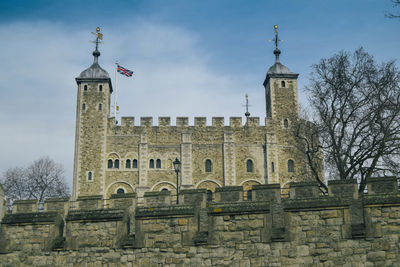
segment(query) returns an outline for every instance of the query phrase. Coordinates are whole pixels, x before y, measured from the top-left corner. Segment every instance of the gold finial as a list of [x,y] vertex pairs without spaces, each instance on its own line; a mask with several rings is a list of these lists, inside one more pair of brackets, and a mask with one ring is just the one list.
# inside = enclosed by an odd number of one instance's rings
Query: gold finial
[[283,42],[284,41],[278,38],[278,25],[274,25],[275,38],[273,39],[269,39],[270,42],[274,42],[276,47],[277,50],[278,48],[278,44],[279,42]]
[[98,44],[103,42],[99,40],[103,40],[103,35],[104,34],[100,33],[100,27],[96,27],[96,32],[92,32],[92,34],[97,38],[93,41],[92,42],[96,44],[96,49],[95,49],[97,52],[98,48]]

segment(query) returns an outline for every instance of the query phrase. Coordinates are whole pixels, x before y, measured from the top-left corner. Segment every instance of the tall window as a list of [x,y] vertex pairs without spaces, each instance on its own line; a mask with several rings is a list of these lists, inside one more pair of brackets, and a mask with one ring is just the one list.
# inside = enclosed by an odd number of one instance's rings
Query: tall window
[[247,159],[246,166],[247,172],[253,172],[253,161],[249,159],[248,161]]
[[103,89],[102,85],[99,85],[99,90],[101,93]]
[[247,193],[247,200],[251,201],[252,199],[252,190],[248,190]]
[[100,112],[102,109],[102,104],[99,104],[98,108]]
[[94,178],[91,176],[93,176],[92,172],[88,172],[88,180],[90,181]]
[[87,91],[88,88],[87,85],[84,85],[84,91]]
[[128,159],[126,161],[126,168],[131,168],[131,161],[132,160]]
[[118,169],[119,167],[119,161],[117,158],[114,162],[114,168]]
[[274,172],[274,162],[271,162],[271,171]]
[[284,127],[287,128],[289,127],[289,123],[288,119],[284,119]]
[[137,168],[137,165],[138,163],[136,159],[135,158],[132,162],[132,166],[133,168]]
[[149,164],[149,168],[154,168],[154,160],[152,159],[150,159]]
[[86,110],[86,104],[84,102],[82,105],[82,110]]
[[161,161],[162,160],[158,159],[156,161],[156,168],[160,169],[161,167]]
[[112,159],[109,159],[108,162],[107,166],[109,169],[113,168],[113,163]]
[[292,160],[288,160],[288,172],[294,172],[294,161]]
[[207,202],[211,202],[212,200],[213,194],[211,190],[207,190],[206,194]]
[[285,87],[285,81],[281,81],[281,87]]
[[207,159],[205,162],[205,172],[212,172],[212,163],[210,159]]

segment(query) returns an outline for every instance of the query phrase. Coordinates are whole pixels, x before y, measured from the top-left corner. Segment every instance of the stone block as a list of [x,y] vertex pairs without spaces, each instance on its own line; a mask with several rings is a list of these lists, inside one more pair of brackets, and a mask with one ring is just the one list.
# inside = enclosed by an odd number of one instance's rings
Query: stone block
[[37,212],[38,210],[38,208],[39,200],[17,200],[13,202],[13,209],[12,213],[22,213]]
[[201,127],[205,127],[206,125],[206,117],[195,117],[194,120],[194,126]]
[[147,127],[152,127],[153,125],[153,118],[151,117],[141,117],[140,120],[140,126]]
[[240,117],[230,117],[230,126],[234,128],[237,128],[242,127],[242,118]]
[[398,185],[396,177],[379,177],[377,178],[371,178],[367,179],[368,194],[378,194],[397,193],[398,191]]
[[92,196],[81,196],[77,198],[78,208],[82,210],[90,210],[99,209],[103,208],[103,199],[101,195],[96,195]]
[[224,125],[224,117],[212,117],[212,126],[215,127],[223,127]]
[[258,117],[249,117],[248,124],[249,127],[256,127],[260,126],[260,118]]
[[253,199],[256,201],[270,201],[280,203],[281,201],[281,193],[280,184],[268,184],[264,185],[252,185]]
[[144,195],[144,204],[148,206],[163,206],[170,205],[171,203],[171,192],[169,191],[161,191],[157,192],[145,192]]
[[59,213],[59,214],[66,215],[68,212],[70,204],[70,199],[68,198],[49,198],[45,200],[44,205],[44,211],[55,211]]
[[318,183],[314,182],[291,182],[290,185],[290,198],[293,199],[300,199],[315,198],[319,196],[320,192],[318,187]]
[[111,203],[111,208],[120,209],[126,209],[132,206],[135,206],[136,204],[136,193],[126,193],[124,194],[112,194],[110,199]]
[[348,180],[332,180],[328,182],[328,190],[329,196],[331,196],[344,197],[357,199],[358,197],[358,189],[357,180],[355,179],[352,179]]
[[243,187],[241,186],[225,186],[227,187],[216,188],[215,194],[215,198],[216,202],[233,202],[242,201],[243,199]]
[[188,117],[177,117],[176,120],[176,126],[179,127],[188,127],[188,121],[189,121]]
[[207,207],[206,206],[207,200],[207,190],[205,189],[189,189],[185,190],[181,190],[180,193],[180,203],[185,204],[194,204],[203,208]]
[[132,127],[134,126],[134,117],[122,117],[121,120],[121,126]]
[[158,120],[158,124],[160,127],[169,126],[171,125],[171,121],[170,117],[159,117]]

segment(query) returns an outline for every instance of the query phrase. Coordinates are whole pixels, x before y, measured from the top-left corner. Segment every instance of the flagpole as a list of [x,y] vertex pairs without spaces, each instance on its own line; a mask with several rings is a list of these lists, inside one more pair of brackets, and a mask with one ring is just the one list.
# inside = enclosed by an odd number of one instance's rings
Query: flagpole
[[114,118],[116,122],[117,120],[117,113],[116,115],[117,111],[117,75],[118,61],[116,61],[115,64],[115,84],[114,101]]

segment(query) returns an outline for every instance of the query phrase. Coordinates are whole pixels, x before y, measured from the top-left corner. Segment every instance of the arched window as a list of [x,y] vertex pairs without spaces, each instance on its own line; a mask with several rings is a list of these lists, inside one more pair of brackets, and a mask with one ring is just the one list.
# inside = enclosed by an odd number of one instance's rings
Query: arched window
[[252,190],[248,190],[247,193],[247,200],[250,201],[252,200]]
[[93,176],[92,172],[88,172],[88,180],[91,181],[93,177],[91,176]]
[[103,88],[103,86],[101,85],[99,85],[99,91],[102,92]]
[[271,171],[274,172],[274,162],[271,162]]
[[162,160],[158,159],[156,161],[156,168],[160,169],[161,167],[161,161]]
[[205,172],[212,172],[212,163],[210,159],[207,159],[205,162]]
[[84,102],[82,105],[82,110],[86,110],[86,104]]
[[138,165],[137,159],[134,159],[132,162],[132,166],[133,168],[137,168],[137,163]]
[[100,112],[102,109],[102,104],[99,104],[98,108]]
[[114,168],[118,169],[119,167],[119,161],[117,158],[114,162]]
[[132,160],[128,159],[126,161],[126,168],[131,168],[131,161]]
[[84,85],[84,91],[87,91],[88,88],[87,85]]
[[207,202],[211,202],[212,200],[213,194],[211,190],[207,190],[206,195]]
[[253,161],[249,159],[248,161],[247,159],[246,166],[247,172],[253,172]]
[[150,159],[149,164],[149,168],[154,168],[154,160],[152,159]]
[[113,162],[111,158],[110,160],[109,158],[108,163],[107,165],[109,169],[113,168]]
[[118,189],[117,190],[117,194],[124,194],[125,193],[124,189],[120,188]]
[[294,172],[294,161],[292,160],[288,160],[288,172]]
[[160,191],[165,192],[170,191],[166,188],[164,188]]
[[288,119],[284,119],[284,127],[287,128],[289,127],[289,123]]
[[285,81],[281,81],[281,87],[285,87]]

